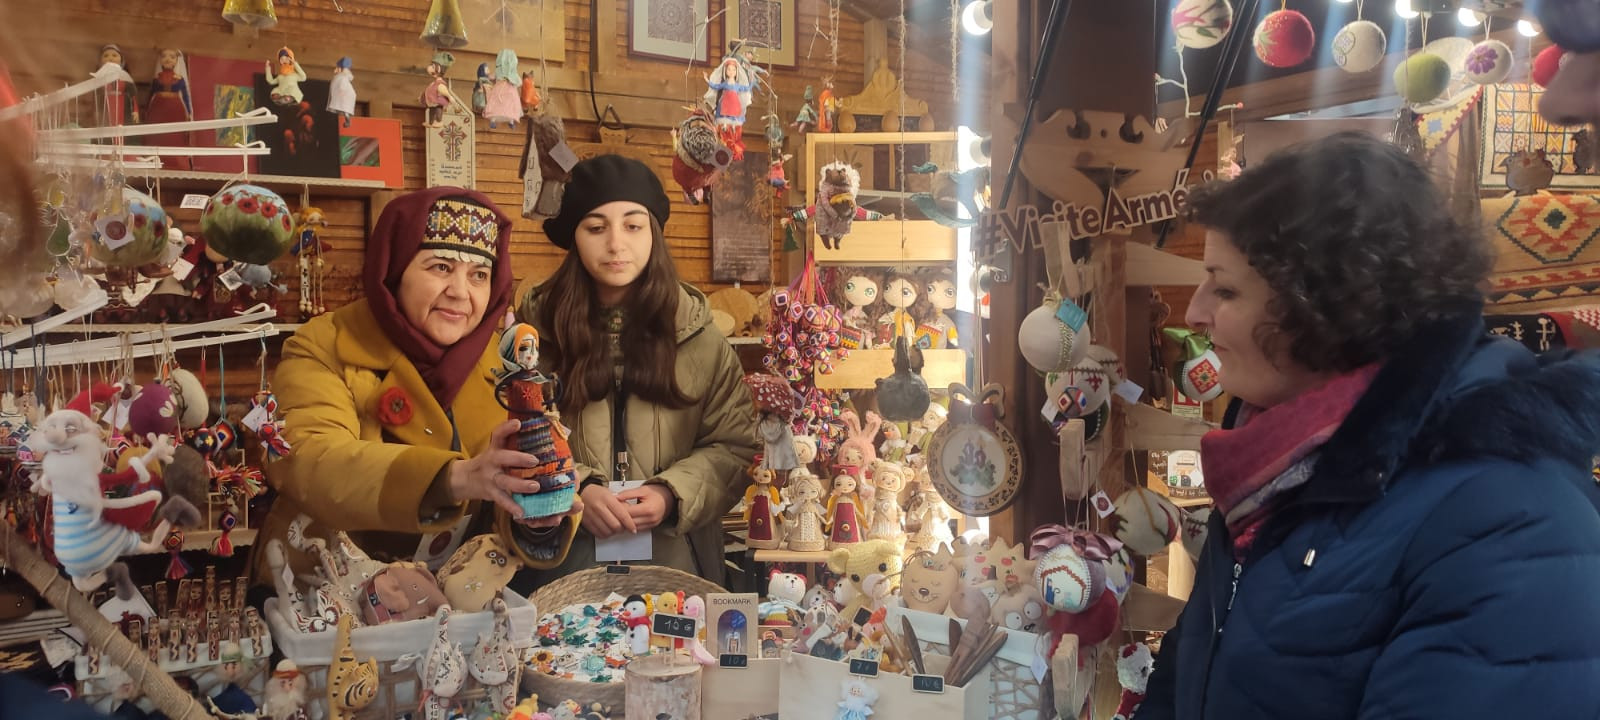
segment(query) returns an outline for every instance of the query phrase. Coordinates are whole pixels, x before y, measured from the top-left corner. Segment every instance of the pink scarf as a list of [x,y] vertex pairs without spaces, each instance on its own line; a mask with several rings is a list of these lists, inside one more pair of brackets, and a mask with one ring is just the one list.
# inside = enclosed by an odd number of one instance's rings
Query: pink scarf
[[1247,405],[1241,409],[1236,428],[1208,432],[1201,440],[1202,460],[1206,488],[1224,517],[1238,556],[1252,543],[1262,522],[1271,514],[1274,497],[1309,480],[1311,468],[1306,460],[1332,436],[1367,389],[1381,366],[1372,364],[1334,378],[1319,387],[1265,410]]

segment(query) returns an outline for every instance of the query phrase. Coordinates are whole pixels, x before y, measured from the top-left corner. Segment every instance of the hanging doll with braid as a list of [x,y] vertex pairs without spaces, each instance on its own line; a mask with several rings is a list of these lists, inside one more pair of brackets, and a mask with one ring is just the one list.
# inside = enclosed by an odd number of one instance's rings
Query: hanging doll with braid
[[522,423],[519,430],[510,437],[511,448],[535,456],[539,464],[532,468],[508,471],[522,478],[538,480],[541,490],[535,494],[513,494],[514,498],[529,518],[546,517],[568,512],[576,492],[576,467],[558,416],[548,405],[547,390],[553,398],[555,379],[537,370],[539,335],[531,325],[517,324],[503,334],[500,350],[506,373],[497,386],[497,396],[509,412],[509,417]]

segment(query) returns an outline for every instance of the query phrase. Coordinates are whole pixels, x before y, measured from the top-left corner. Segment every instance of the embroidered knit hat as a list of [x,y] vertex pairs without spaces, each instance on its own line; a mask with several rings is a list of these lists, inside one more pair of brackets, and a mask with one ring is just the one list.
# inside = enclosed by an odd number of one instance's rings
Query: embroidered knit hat
[[609,153],[581,161],[571,169],[571,179],[565,189],[559,213],[544,222],[545,233],[553,244],[569,251],[573,247],[575,231],[580,221],[593,209],[614,201],[632,201],[643,205],[657,222],[664,226],[670,214],[670,202],[661,182],[650,168],[637,160]]

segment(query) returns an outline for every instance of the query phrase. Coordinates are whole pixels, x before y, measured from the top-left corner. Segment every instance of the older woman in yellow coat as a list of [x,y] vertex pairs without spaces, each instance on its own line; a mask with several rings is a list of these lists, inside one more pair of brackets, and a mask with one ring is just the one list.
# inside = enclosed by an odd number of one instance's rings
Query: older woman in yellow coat
[[[272,538],[285,538],[289,522],[302,513],[310,517],[313,535],[347,530],[357,545],[379,560],[439,560],[463,538],[494,530],[496,512],[519,521],[506,524],[535,567],[559,565],[574,534],[582,503],[569,516],[526,521],[510,494],[537,492],[538,483],[507,472],[535,466],[534,457],[506,448],[506,438],[518,428],[495,398],[496,371],[500,368],[497,327],[514,293],[509,251],[511,221],[482,194],[458,188],[433,188],[399,197],[386,206],[368,243],[363,278],[365,298],[309,322],[287,342],[273,380],[292,453],[267,468],[267,479],[279,495],[263,526],[259,548]],[[256,583],[270,585],[261,551],[253,562]],[[308,558],[286,547],[296,572],[310,570]]]

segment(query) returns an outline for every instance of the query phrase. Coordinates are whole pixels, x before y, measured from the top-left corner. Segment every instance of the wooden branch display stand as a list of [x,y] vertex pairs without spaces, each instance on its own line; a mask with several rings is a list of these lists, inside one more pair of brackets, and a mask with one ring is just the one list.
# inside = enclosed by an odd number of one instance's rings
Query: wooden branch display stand
[[676,720],[700,720],[702,669],[699,664],[674,652],[669,652],[637,657],[628,663],[625,675],[625,720],[654,720],[663,716]]

